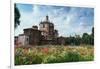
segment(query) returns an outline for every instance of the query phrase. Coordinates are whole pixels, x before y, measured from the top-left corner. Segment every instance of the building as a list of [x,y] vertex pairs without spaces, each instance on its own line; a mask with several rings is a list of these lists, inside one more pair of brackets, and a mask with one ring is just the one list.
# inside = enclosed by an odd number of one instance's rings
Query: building
[[28,36],[24,34],[20,34],[18,37],[18,45],[22,46],[30,44],[29,43],[29,36]]
[[51,21],[50,23],[49,16],[46,16],[46,17],[45,21],[40,22],[39,27],[40,32],[41,30],[41,34],[43,37],[41,43],[44,44],[55,44],[55,39],[58,35],[58,31],[54,29],[54,25]]
[[33,28],[37,26],[34,26],[31,28],[24,29],[24,34],[29,37],[29,45],[39,45],[40,44],[41,36],[41,31],[36,28]]
[[14,43],[16,45],[18,45],[18,36],[15,36]]
[[55,32],[54,34],[54,24],[49,21],[49,17],[47,16],[46,15],[46,20],[42,22],[40,22],[39,27],[41,28],[39,28],[41,32],[41,36],[42,34],[44,36],[46,40],[53,40]]
[[57,40],[57,44],[60,45],[65,45],[66,41],[65,43],[66,38],[61,36],[62,37],[58,37]]
[[18,42],[19,44],[24,46],[25,45],[38,45],[51,44],[64,44],[64,39],[63,38],[59,38],[58,29],[57,31],[54,27],[54,23],[50,22],[49,17],[50,16],[46,16],[46,19],[45,20],[40,22],[39,27],[39,28],[38,30],[38,26],[32,26],[32,28],[27,28],[23,30],[24,32],[24,33],[19,35],[17,38],[18,38]]

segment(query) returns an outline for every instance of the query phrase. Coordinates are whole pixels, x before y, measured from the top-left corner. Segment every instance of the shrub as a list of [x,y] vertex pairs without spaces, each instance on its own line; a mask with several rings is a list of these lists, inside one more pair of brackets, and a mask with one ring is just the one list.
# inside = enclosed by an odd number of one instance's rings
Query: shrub
[[94,60],[94,54],[93,50],[94,52],[93,48],[95,47],[89,46],[77,46],[79,47],[71,46],[48,46],[50,47],[46,46],[40,47],[36,46],[38,47],[32,47],[27,49],[23,48],[16,48],[15,51],[15,65],[23,65],[34,64],[49,63],[56,63],[71,62],[86,61],[90,61]]
[[65,56],[65,61],[68,62],[74,62],[79,61],[80,55],[78,52],[69,52],[66,54],[65,54],[64,58]]

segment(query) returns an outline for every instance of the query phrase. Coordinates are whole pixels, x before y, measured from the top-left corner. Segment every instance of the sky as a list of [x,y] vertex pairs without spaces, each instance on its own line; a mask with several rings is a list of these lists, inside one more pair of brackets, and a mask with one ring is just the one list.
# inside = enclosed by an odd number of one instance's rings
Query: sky
[[72,35],[70,36],[77,35],[81,35],[86,32],[87,33],[91,34],[92,27],[94,26],[94,10],[93,8],[79,7],[62,6],[49,5],[45,5],[31,4],[20,4],[18,3],[16,4],[18,8],[21,15],[20,20],[20,24],[15,30],[15,36],[19,36],[18,35],[23,33],[23,29],[27,28],[31,28],[33,25],[37,25],[39,28],[39,24],[40,22],[45,20],[46,15],[50,16],[49,17],[50,22],[52,22],[54,24],[54,28],[58,30],[59,36],[63,36],[66,37]]

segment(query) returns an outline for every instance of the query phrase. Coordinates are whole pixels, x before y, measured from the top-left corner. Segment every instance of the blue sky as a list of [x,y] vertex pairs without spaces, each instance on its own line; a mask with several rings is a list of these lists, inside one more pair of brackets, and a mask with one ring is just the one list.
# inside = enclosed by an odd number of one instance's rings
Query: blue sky
[[17,3],[17,6],[19,10],[21,15],[20,20],[21,22],[19,27],[18,25],[18,27],[15,31],[15,35],[17,36],[19,34],[23,33],[23,29],[25,28],[29,28],[33,26],[34,25],[40,26],[39,25],[39,23],[44,20],[45,20],[45,16],[47,15],[49,16],[49,20],[54,23],[55,27],[55,29],[57,29],[60,37],[61,36],[68,36],[77,34],[81,35],[85,32],[89,33],[89,34],[91,33],[91,29],[94,25],[94,10],[93,8],[77,7],[61,6],[46,5],[26,4],[21,4]]

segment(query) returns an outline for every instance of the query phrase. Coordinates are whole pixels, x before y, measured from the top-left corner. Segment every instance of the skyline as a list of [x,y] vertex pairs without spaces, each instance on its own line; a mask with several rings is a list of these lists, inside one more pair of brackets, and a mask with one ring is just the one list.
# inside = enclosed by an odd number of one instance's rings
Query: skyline
[[27,28],[31,28],[33,25],[37,25],[39,28],[39,23],[44,20],[45,20],[45,16],[47,15],[49,16],[49,20],[53,23],[54,23],[55,30],[56,29],[57,29],[60,37],[61,36],[67,36],[74,35],[76,34],[81,35],[86,32],[87,33],[89,33],[90,35],[93,25],[94,27],[94,10],[93,8],[77,7],[61,6],[44,5],[30,4],[20,4],[18,3],[16,4],[18,8],[21,15],[20,20],[21,23],[20,24],[18,27],[18,28],[15,29],[15,36],[19,35],[17,34],[21,34],[23,33],[23,29]]

